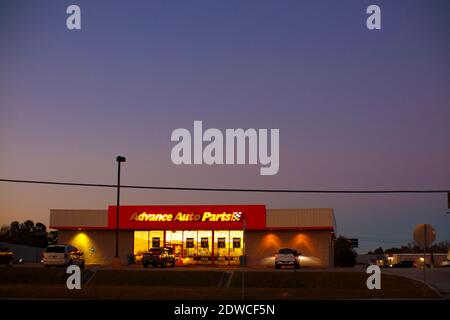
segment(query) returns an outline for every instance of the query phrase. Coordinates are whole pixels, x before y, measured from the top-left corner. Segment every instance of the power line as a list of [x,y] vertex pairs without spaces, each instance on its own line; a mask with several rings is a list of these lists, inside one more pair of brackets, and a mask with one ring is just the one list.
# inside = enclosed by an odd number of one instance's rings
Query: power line
[[361,240],[379,240],[396,241],[412,241],[412,239],[400,238],[387,238],[373,237],[359,236],[361,237],[357,237]]
[[[316,193],[339,194],[397,194],[401,193],[405,194],[410,193],[434,194],[439,193],[449,193],[450,189],[403,189],[381,190],[347,190],[325,189],[263,189],[229,188],[211,188],[189,187],[154,186],[126,185],[121,185],[121,188],[136,189],[164,190],[183,191],[198,191],[221,192],[246,192],[269,193]],[[118,186],[114,184],[87,183],[69,182],[46,181],[38,180],[0,179],[0,182],[18,183],[37,184],[54,185],[71,186],[92,187],[115,188]]]
[[359,241],[362,242],[372,242],[379,243],[396,244],[403,244],[413,242],[413,240],[411,239],[405,241],[401,240],[396,240],[378,239],[365,239],[358,237]]

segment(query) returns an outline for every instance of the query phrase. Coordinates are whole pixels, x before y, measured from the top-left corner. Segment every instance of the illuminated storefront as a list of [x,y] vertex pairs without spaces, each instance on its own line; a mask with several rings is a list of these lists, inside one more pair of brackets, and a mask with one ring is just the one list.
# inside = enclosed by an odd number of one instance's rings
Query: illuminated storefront
[[[119,218],[119,226],[121,230],[133,230],[134,236],[133,252],[138,262],[143,253],[154,247],[172,247],[175,254],[177,265],[202,264],[239,265],[245,249],[244,236],[244,227],[248,230],[254,230],[264,228],[266,211],[265,206],[257,205],[231,206],[227,205],[205,206],[121,206]],[[112,206],[108,208],[111,227],[115,227],[116,213],[116,207]]]
[[[331,266],[333,261],[333,249],[335,226],[333,209],[278,209],[266,210],[265,205],[192,205],[178,206],[174,205],[160,206],[151,206],[121,206],[119,217],[119,255],[125,263],[140,262],[143,253],[154,247],[171,247],[176,255],[176,265],[214,265],[231,266],[246,263],[250,265],[272,265],[273,254],[282,247],[293,247],[301,252],[303,265],[320,266]],[[58,237],[60,243],[70,243],[80,248],[85,254],[87,264],[109,264],[115,251],[116,207],[111,205],[107,210],[50,210],[51,228],[59,230]]]

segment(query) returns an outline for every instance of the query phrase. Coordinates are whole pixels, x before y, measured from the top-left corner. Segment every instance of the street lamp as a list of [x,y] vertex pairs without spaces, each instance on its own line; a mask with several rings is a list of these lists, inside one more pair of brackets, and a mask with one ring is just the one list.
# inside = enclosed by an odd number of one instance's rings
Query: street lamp
[[118,165],[117,186],[117,196],[116,217],[116,232],[115,257],[112,264],[118,268],[121,264],[118,252],[119,238],[119,223],[120,201],[120,185],[121,167],[121,163],[126,161],[126,158],[122,156],[118,156],[116,159]]

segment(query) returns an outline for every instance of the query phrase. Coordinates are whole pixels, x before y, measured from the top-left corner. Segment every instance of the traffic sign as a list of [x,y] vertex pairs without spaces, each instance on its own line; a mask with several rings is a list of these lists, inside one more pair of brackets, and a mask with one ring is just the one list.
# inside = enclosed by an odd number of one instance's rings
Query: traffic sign
[[418,224],[414,230],[413,237],[414,235],[414,240],[419,246],[424,247],[429,247],[436,238],[436,233],[434,228],[429,224]]

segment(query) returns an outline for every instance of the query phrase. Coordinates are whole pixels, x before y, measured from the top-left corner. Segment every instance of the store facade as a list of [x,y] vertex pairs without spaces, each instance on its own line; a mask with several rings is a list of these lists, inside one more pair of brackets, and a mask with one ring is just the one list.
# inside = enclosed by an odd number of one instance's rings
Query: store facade
[[[279,248],[292,247],[302,253],[301,264],[322,267],[333,266],[333,250],[335,225],[333,209],[268,209],[263,205],[166,205],[152,206],[120,206],[119,219],[119,254],[124,264],[135,261],[139,263],[142,253],[153,247],[172,247],[175,254],[177,265],[220,265],[227,266],[238,265],[244,261],[247,265],[273,266],[273,255]],[[54,209],[50,210],[50,228],[58,230],[58,243],[69,243],[76,246],[85,253],[86,264],[110,264],[115,252],[115,235],[117,216],[117,206],[111,206],[106,210],[94,210]]]

